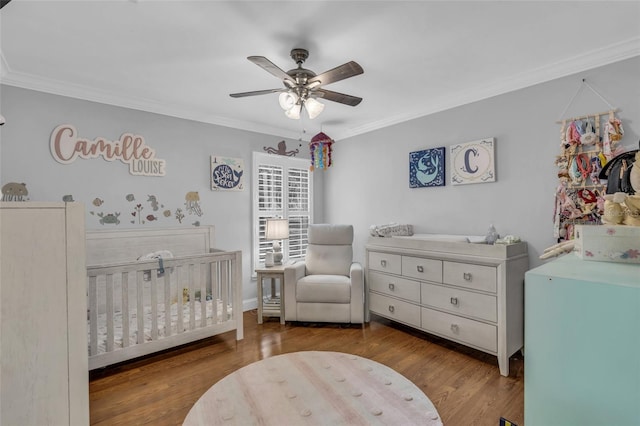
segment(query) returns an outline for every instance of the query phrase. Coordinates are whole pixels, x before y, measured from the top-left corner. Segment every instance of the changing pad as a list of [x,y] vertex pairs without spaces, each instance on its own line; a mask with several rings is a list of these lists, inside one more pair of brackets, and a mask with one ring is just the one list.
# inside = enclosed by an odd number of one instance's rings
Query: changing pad
[[416,239],[430,241],[455,242],[473,243],[478,244],[482,244],[486,243],[486,236],[474,236],[472,235],[468,236],[464,235],[444,234],[415,234],[412,236],[393,236],[392,238],[412,239]]

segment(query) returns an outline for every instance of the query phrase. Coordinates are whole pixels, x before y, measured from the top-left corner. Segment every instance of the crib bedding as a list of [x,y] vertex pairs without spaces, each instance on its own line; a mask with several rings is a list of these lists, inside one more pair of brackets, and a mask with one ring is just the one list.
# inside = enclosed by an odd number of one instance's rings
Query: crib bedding
[[[145,306],[143,319],[144,329],[144,343],[192,330],[191,315],[193,311],[193,318],[196,328],[224,322],[232,319],[232,305],[227,305],[226,314],[223,308],[223,301],[218,299],[214,306],[214,300],[206,300],[206,323],[202,323],[202,306],[200,301],[195,300],[192,306],[188,301],[182,305],[182,326],[179,328],[179,315],[180,307],[178,303],[172,303],[169,308],[171,333],[167,333],[166,325],[165,304],[157,303],[157,321],[156,338],[153,337],[153,312],[151,306]],[[97,354],[107,352],[107,342],[108,336],[107,313],[97,314]],[[123,342],[124,335],[123,314],[120,310],[113,313],[113,321],[114,349],[120,349],[124,347]],[[131,310],[129,314],[129,331],[128,346],[138,345],[138,315],[136,310]],[[90,330],[91,323],[88,319],[88,329]]]

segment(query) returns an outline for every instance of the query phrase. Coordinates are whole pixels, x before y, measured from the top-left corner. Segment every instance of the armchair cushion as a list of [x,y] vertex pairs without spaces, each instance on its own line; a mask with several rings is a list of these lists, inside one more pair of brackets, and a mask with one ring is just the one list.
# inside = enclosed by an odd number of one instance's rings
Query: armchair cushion
[[296,297],[298,302],[340,303],[350,303],[351,299],[351,278],[340,275],[308,275],[298,280],[297,285]]
[[307,252],[305,261],[306,265],[306,274],[309,275],[321,274],[326,275],[340,275],[349,276],[349,272],[353,257],[352,240],[353,242],[353,227],[350,225],[342,225],[320,224],[309,227]]

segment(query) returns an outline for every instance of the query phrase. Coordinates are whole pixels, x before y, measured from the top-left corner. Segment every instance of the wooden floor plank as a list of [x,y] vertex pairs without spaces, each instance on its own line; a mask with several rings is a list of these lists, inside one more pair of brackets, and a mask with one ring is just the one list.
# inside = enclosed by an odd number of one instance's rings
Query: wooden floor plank
[[255,310],[244,313],[244,340],[236,343],[233,331],[169,351],[92,372],[90,376],[90,416],[92,425],[180,425],[195,402],[215,383],[237,369],[265,358],[285,353],[309,350],[320,350],[352,353],[387,365],[413,382],[431,399],[447,426],[465,425],[497,426],[501,415],[522,426],[524,414],[524,361],[521,356],[514,356],[510,361],[510,377],[500,376],[495,357],[391,322],[375,315],[366,326],[350,325],[293,323],[281,325],[278,318],[269,318],[261,325],[257,325]]

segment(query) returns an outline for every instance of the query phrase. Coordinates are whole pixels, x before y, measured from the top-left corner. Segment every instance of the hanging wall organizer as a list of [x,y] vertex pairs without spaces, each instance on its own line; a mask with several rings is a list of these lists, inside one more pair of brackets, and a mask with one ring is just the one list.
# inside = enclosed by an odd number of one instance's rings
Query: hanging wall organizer
[[583,79],[580,87],[562,113],[562,118],[580,92],[587,87],[608,105],[609,110],[558,121],[561,125],[560,136],[560,153],[556,159],[558,182],[555,195],[554,228],[554,237],[560,242],[572,239],[574,235],[574,224],[602,224],[601,218],[604,211],[604,198],[606,185],[598,176],[604,164],[620,152],[619,143],[624,133],[620,119],[615,116],[619,110],[611,105],[607,100]]

